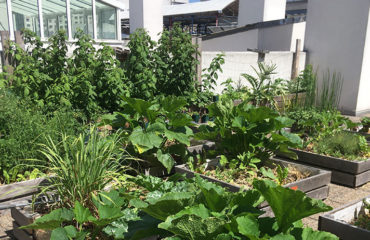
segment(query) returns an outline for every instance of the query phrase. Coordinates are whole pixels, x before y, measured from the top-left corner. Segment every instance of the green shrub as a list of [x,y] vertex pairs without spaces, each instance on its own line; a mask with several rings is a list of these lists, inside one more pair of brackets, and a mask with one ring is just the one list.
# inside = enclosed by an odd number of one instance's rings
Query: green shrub
[[[62,132],[72,135],[76,134],[82,130],[82,126],[75,118],[79,115],[70,111],[64,112],[54,112],[53,115],[46,116],[36,108],[30,108],[28,103],[22,100],[9,92],[0,90],[0,182],[12,182],[17,180],[17,178],[23,178],[18,174],[23,174],[28,170],[33,171],[32,167],[27,167],[25,159],[36,158],[40,158],[38,143],[45,143],[46,136],[50,136],[55,142],[60,140],[59,134]],[[47,161],[41,157],[42,165],[46,165]]]
[[362,136],[347,132],[339,132],[335,134],[323,137],[319,141],[315,142],[314,147],[315,151],[321,154],[324,154],[336,157],[343,157],[347,159],[354,160],[366,158],[370,157],[370,150],[367,143],[366,139]]

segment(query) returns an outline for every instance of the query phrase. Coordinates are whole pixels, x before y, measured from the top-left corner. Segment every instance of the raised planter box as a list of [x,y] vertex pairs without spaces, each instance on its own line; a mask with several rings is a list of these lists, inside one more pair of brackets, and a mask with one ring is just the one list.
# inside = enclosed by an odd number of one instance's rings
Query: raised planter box
[[[297,163],[288,162],[278,158],[273,158],[272,161],[276,163],[286,167],[290,165],[296,168],[301,171],[307,171],[311,173],[310,177],[285,185],[285,187],[290,188],[296,188],[301,191],[306,193],[309,197],[319,199],[327,199],[329,192],[329,185],[331,177],[331,173],[328,171],[304,165]],[[203,178],[209,181],[218,183],[222,186],[233,192],[237,192],[241,189],[239,186],[235,185],[206,176],[202,174],[198,174]],[[184,174],[189,178],[195,177],[195,173],[188,169],[186,165],[181,165],[175,166],[175,170],[177,173]],[[267,203],[260,206],[263,207],[267,207]]]
[[[351,224],[350,223],[353,219],[357,217],[362,208],[363,204],[362,200],[360,200],[334,210],[324,215],[319,217],[319,230],[324,231],[330,232],[338,236],[342,240],[361,240],[370,239],[370,231],[358,227]],[[370,199],[369,195],[366,199]]]
[[25,207],[19,207],[11,208],[11,215],[14,220],[13,223],[13,234],[16,239],[21,240],[45,240],[50,239],[50,232],[42,230],[41,230],[19,229],[20,226],[24,226],[33,223],[35,219],[36,219],[41,216],[37,213],[33,213],[32,208],[29,206]]
[[291,160],[294,162],[300,162],[318,167],[323,168],[332,172],[331,182],[351,187],[357,187],[365,184],[370,181],[370,159],[366,161],[351,161],[338,158],[332,157],[295,149],[290,149],[295,152],[296,152],[298,156],[298,160]]
[[31,195],[40,191],[39,186],[45,184],[47,184],[47,180],[44,178],[37,178],[37,179],[20,182],[0,186],[0,202],[3,202],[22,197],[29,195]]

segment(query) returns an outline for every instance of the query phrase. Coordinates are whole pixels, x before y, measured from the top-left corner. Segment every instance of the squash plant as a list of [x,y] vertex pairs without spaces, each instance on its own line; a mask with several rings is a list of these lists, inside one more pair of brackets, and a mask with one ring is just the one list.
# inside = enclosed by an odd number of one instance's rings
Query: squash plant
[[[247,167],[252,163],[262,165],[276,152],[279,151],[287,154],[293,158],[297,157],[293,152],[289,151],[288,147],[296,147],[301,145],[301,140],[298,135],[292,134],[284,131],[284,128],[292,126],[293,121],[289,118],[280,116],[276,111],[266,107],[255,107],[245,102],[235,107],[232,100],[225,99],[213,104],[208,107],[210,116],[214,117],[214,124],[211,126],[204,126],[200,127],[201,132],[196,134],[197,139],[215,140],[218,151],[227,156],[238,160],[236,167],[243,168]],[[243,156],[242,158],[237,156]]]
[[149,101],[127,97],[122,97],[126,103],[123,112],[103,117],[103,122],[124,129],[128,135],[127,142],[127,150],[132,154],[142,159],[147,160],[153,165],[158,161],[170,172],[175,163],[174,157],[185,157],[187,153],[186,147],[190,145],[190,138],[194,134],[189,127],[192,120],[190,116],[181,112],[186,104],[185,99],[172,96],[160,97],[155,100]]
[[[129,230],[131,239],[140,239],[153,235],[158,235],[163,238],[172,240],[241,239],[263,240],[272,239],[296,239],[313,240],[322,239],[333,240],[338,238],[332,234],[318,231],[303,227],[301,219],[317,213],[328,211],[332,209],[321,201],[309,198],[302,192],[282,187],[268,180],[255,180],[254,189],[235,193],[229,192],[215,184],[196,176],[194,179],[186,179],[189,186],[185,187],[183,182],[171,183],[165,182],[153,189],[154,177],[148,177],[146,181],[135,181],[142,186],[146,186],[150,192],[143,197],[130,199],[130,204],[144,212],[151,217],[144,217],[139,221],[132,223],[133,232]],[[268,202],[273,212],[276,217],[263,217],[264,212],[256,207],[265,200]],[[160,221],[157,227],[145,222],[153,222],[153,218]]]

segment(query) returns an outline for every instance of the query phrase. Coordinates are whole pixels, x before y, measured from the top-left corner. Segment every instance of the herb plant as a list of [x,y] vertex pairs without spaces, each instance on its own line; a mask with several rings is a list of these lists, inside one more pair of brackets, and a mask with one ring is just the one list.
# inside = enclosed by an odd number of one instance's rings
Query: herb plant
[[40,151],[49,162],[47,169],[53,176],[48,178],[51,185],[43,187],[43,194],[53,188],[60,199],[57,203],[64,207],[69,207],[73,208],[75,202],[77,201],[85,206],[91,206],[91,200],[90,194],[102,191],[110,184],[120,184],[119,177],[128,170],[128,164],[123,164],[128,157],[119,144],[120,142],[120,133],[104,136],[93,126],[87,134],[81,134],[77,137],[63,135],[62,141],[60,143],[50,140],[47,144],[43,144]]

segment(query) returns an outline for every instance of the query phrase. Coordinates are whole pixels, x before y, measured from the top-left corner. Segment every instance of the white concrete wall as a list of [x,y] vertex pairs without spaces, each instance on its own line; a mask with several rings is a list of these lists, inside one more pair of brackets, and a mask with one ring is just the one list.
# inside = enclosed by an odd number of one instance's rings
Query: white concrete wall
[[238,26],[244,26],[250,24],[266,21],[282,19],[285,19],[286,0],[239,0],[239,9],[238,22]]
[[202,42],[202,50],[205,51],[247,51],[248,48],[252,49],[256,49],[258,46],[258,29],[254,29],[247,32],[242,32],[224,36],[220,37],[213,38]]
[[302,41],[301,50],[303,50],[303,45],[305,37],[305,31],[306,25],[305,21],[300,23],[288,24],[266,28],[256,29],[251,30],[228,35],[217,37],[207,40],[203,40],[202,47],[203,51],[245,51],[249,48],[250,49],[260,49],[272,51],[295,51],[296,43],[296,39],[301,39]]
[[[219,78],[217,82],[217,86],[215,90],[217,93],[221,93],[224,88],[221,84],[229,78],[233,79],[235,87],[239,83],[244,86],[247,86],[247,82],[241,75],[242,73],[255,74],[252,67],[257,68],[258,60],[258,54],[254,52],[233,52],[229,51],[225,53],[225,63],[226,64],[222,65],[223,72],[218,74]],[[282,78],[288,80],[291,78],[292,69],[293,53],[289,52],[271,52],[265,55],[265,63],[270,64],[276,64],[277,68],[277,74],[273,75],[273,79]],[[211,62],[220,52],[202,52],[202,69],[207,68]],[[304,69],[305,63],[306,54],[302,51],[300,58],[300,71]]]
[[368,65],[363,65],[369,63],[369,46],[366,42],[369,19],[369,14],[370,0],[356,0],[356,2],[345,0],[308,0],[308,6],[305,48],[309,54],[309,63],[319,69],[319,73],[328,70],[341,73],[344,79],[343,88],[339,107],[342,112],[349,114],[360,114],[370,110],[370,103],[369,74]]
[[158,34],[163,31],[163,12],[164,0],[130,0],[130,32],[133,33],[136,29],[141,28],[145,28],[149,33],[149,34],[153,40],[157,41],[159,38]]

